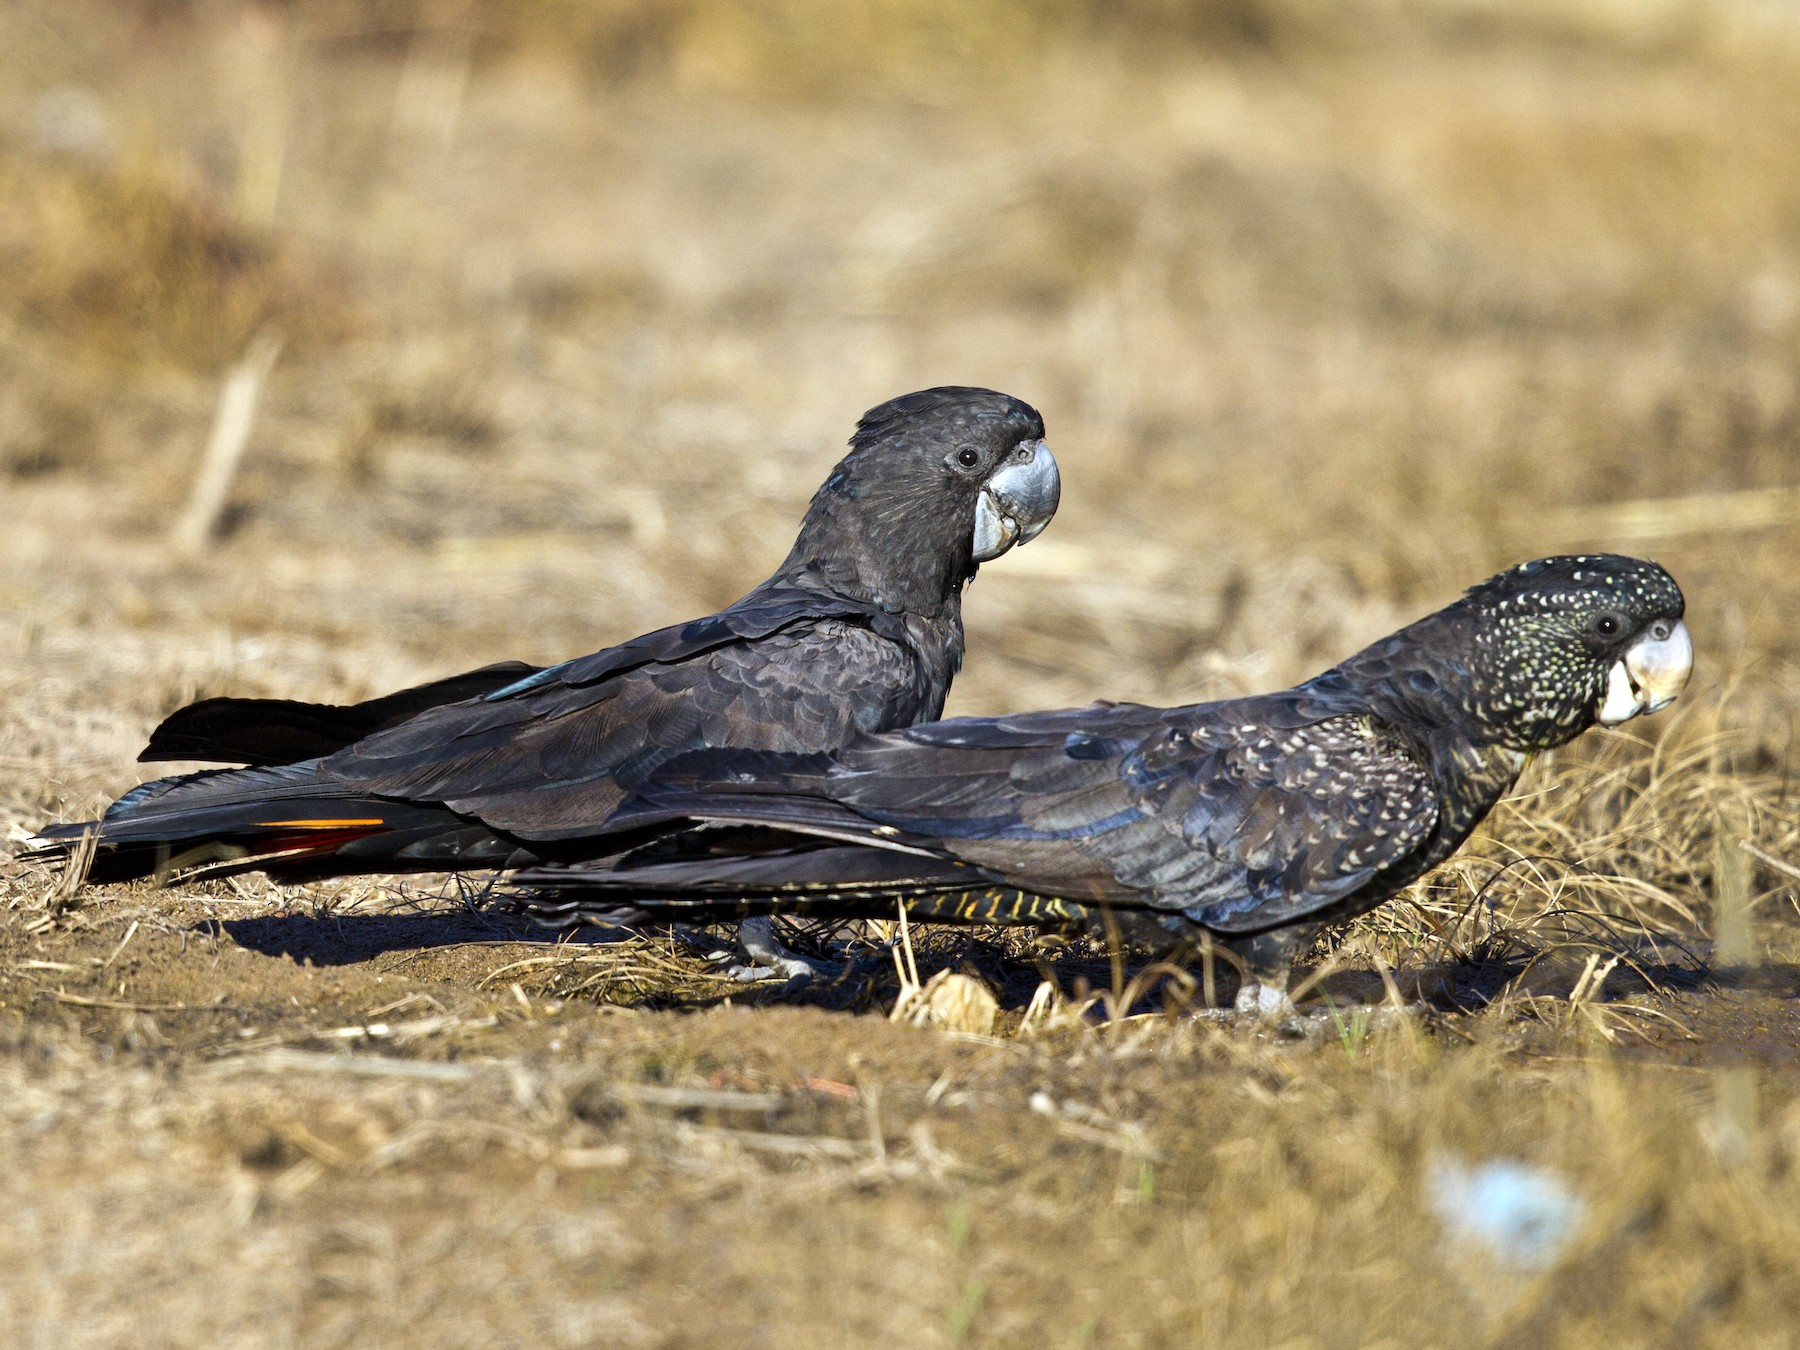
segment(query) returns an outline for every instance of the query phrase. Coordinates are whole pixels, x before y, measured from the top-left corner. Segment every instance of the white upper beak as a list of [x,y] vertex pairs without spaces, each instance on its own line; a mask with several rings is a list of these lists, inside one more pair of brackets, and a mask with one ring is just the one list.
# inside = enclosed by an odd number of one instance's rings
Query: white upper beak
[[1693,654],[1691,640],[1684,622],[1677,621],[1671,628],[1659,623],[1638,638],[1609,671],[1607,689],[1595,717],[1602,725],[1616,726],[1641,713],[1653,713],[1667,706],[1681,693],[1691,673]]

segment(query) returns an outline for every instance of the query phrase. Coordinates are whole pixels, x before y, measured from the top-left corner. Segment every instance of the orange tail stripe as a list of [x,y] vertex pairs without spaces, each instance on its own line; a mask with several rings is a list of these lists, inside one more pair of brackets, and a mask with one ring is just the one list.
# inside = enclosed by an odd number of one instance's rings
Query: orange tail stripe
[[285,827],[307,829],[337,829],[382,826],[387,822],[380,818],[363,818],[361,819],[304,819],[255,822],[257,827],[262,828]]
[[271,854],[327,855],[346,845],[371,836],[380,835],[386,832],[382,826],[362,826],[334,830],[307,828],[287,833],[273,832],[257,837],[256,844],[259,852]]

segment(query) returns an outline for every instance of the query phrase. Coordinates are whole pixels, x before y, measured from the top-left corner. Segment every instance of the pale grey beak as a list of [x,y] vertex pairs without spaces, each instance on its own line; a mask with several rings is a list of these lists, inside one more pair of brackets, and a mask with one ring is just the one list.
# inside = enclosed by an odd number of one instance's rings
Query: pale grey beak
[[981,489],[976,505],[972,542],[973,557],[977,564],[998,557],[1014,545],[1027,542],[1039,535],[1054,515],[1060,501],[1060,474],[1056,461],[1043,440],[1022,441]]
[[1632,645],[1609,671],[1607,690],[1595,717],[1602,725],[1616,726],[1641,713],[1653,713],[1667,706],[1682,692],[1691,674],[1693,654],[1691,639],[1683,621],[1672,624],[1656,623]]

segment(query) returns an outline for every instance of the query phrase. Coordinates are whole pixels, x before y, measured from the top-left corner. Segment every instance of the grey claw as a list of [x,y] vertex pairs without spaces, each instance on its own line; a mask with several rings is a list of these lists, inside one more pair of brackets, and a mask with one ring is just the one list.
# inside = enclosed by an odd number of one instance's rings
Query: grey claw
[[772,920],[766,916],[743,920],[739,925],[737,943],[742,962],[726,972],[732,979],[746,983],[783,979],[791,989],[806,984],[816,977],[830,978],[838,972],[831,964],[804,957],[784,947],[775,939]]
[[784,982],[793,988],[807,984],[820,973],[800,960],[775,964],[733,964],[723,972],[727,978],[741,984]]

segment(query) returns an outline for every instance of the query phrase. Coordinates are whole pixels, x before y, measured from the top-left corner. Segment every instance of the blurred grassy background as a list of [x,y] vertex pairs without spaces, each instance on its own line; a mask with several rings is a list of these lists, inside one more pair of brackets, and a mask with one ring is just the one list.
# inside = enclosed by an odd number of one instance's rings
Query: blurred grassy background
[[[1775,0],[857,0],[291,0],[9,0],[0,17],[0,830],[87,811],[138,779],[131,759],[157,717],[187,697],[228,692],[348,699],[506,655],[550,661],[717,607],[767,573],[863,408],[930,383],[987,383],[1038,405],[1066,474],[1063,513],[1044,538],[984,570],[969,599],[970,655],[950,708],[967,713],[1111,698],[1190,701],[1299,679],[1503,565],[1546,552],[1601,547],[1656,556],[1685,584],[1701,663],[1684,720],[1663,718],[1535,769],[1486,842],[1363,933],[1396,960],[1427,948],[1458,959],[1549,941],[1573,901],[1704,947],[1719,867],[1738,837],[1800,862],[1793,783],[1800,657],[1800,18]],[[1609,1078],[1556,1079],[1563,1124],[1506,1135],[1583,1170],[1594,1138],[1623,1140],[1615,1210],[1679,1276],[1630,1284],[1639,1331],[1723,1313],[1739,1338],[1778,1330],[1796,1291],[1767,1272],[1795,1237],[1783,1186],[1793,1110],[1770,1106],[1756,1172],[1677,1162],[1681,1093]],[[1341,1232],[1344,1252],[1417,1217],[1393,1196],[1345,1215],[1311,1192],[1307,1140],[1265,1158],[1282,1085],[1353,1106],[1368,1151],[1399,1114],[1425,1121],[1380,1166],[1410,1177],[1432,1146],[1473,1146],[1492,1122],[1450,1102],[1489,1061],[1438,1074],[1411,1040],[1391,1081],[1186,1048],[1207,1119],[1239,1119],[1206,1092],[1250,1093],[1258,1168],[1194,1163],[1188,1193],[1253,1216],[1245,1237],[1121,1211],[1106,1230],[1232,1272],[1299,1232]],[[1146,1294],[1125,1344],[1316,1332],[1353,1287],[1373,1322],[1406,1303],[1407,1270],[1330,1264],[1340,1285],[1228,1282]],[[224,377],[263,334],[282,341],[213,547],[174,546]],[[560,1344],[663,1340],[603,1299],[543,1334]],[[1515,1335],[1542,1292],[1459,1306],[1445,1341]],[[1094,1168],[1025,1193],[1017,1219],[1076,1230]],[[946,1299],[902,1339],[980,1339],[952,1242]],[[1028,1280],[994,1255],[988,1316],[999,1340],[1032,1323]],[[1114,1093],[1108,1056],[1090,1044],[1060,1066],[1082,1092]],[[1792,876],[1760,860],[1744,884],[1772,917],[1793,899]],[[331,896],[240,888],[205,904],[330,907]],[[328,1342],[382,1303],[359,1285],[354,1299],[306,1328]],[[66,1095],[136,1111],[97,1060]],[[870,1241],[941,1224],[897,1198]],[[395,1278],[434,1289],[426,1258],[382,1249]],[[47,1336],[73,1326],[42,1291],[25,1300]],[[11,878],[13,920],[37,912],[36,882]],[[1494,859],[1549,858],[1493,887]],[[1739,1248],[1693,1217],[1732,1212]],[[872,1036],[829,1020],[784,1035]],[[1605,1018],[1559,1001],[1562,1031]],[[146,1180],[140,1228],[171,1201]],[[1565,1298],[1575,1339],[1598,1312]],[[508,1229],[527,1268],[543,1243]],[[1730,1033],[1767,1036],[1767,1008]]]

